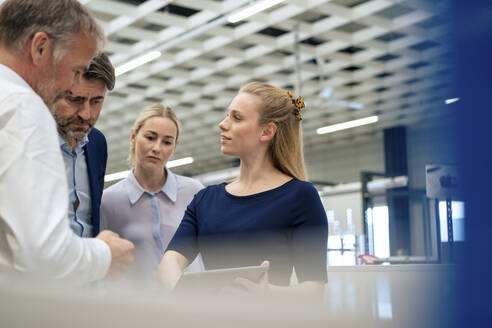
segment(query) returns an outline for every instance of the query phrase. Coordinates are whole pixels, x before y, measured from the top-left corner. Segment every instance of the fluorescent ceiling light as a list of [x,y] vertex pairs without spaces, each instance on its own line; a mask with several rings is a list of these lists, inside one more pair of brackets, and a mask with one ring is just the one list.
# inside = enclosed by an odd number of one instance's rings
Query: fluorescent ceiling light
[[117,67],[115,70],[115,75],[118,76],[136,68],[149,62],[156,59],[161,56],[161,52],[155,50],[145,54]]
[[351,128],[369,124],[374,123],[378,121],[378,116],[371,116],[364,118],[355,120],[337,124],[332,125],[323,127],[316,130],[317,134],[324,134]]
[[246,18],[256,14],[260,12],[276,5],[286,0],[265,0],[261,1],[258,1],[251,5],[232,14],[226,19],[231,23],[235,23]]
[[351,109],[356,110],[360,110],[364,108],[365,107],[364,104],[355,102],[349,102],[342,100],[334,100],[336,99],[327,102],[328,105],[334,105],[344,107],[348,107]]
[[169,168],[186,165],[189,164],[193,163],[194,161],[193,157],[186,157],[180,159],[169,161],[166,166]]
[[[185,41],[193,38],[216,26],[225,23],[226,17],[223,16],[213,21],[194,30],[192,30],[168,42],[163,44],[157,48],[159,50],[154,50],[119,66],[115,70],[115,75],[118,76],[123,74],[149,62],[156,59],[161,56],[161,51],[163,51]],[[286,0],[264,0],[262,1],[258,1],[249,6],[234,13],[227,17],[227,22],[235,23],[239,21],[271,7]]]
[[240,171],[239,167],[233,167],[235,168],[231,168],[212,172],[205,173],[198,175],[193,176],[194,179],[196,179],[206,186],[208,185],[220,183],[229,180],[238,176],[239,176]]
[[118,172],[110,174],[105,175],[104,181],[107,182],[118,180],[120,180],[126,177],[130,171],[131,170],[126,170],[124,171]]
[[332,87],[328,86],[325,86],[322,90],[320,94],[320,98],[321,97],[325,99],[329,99],[333,92],[334,91]]
[[446,99],[445,102],[446,104],[450,104],[455,102],[461,99],[457,98],[452,98],[450,99]]
[[[185,157],[187,158],[183,158],[167,162],[166,168],[167,166],[168,168],[181,166],[193,163],[194,159],[191,157]],[[126,170],[124,171],[118,172],[106,175],[104,179],[105,182],[115,181],[116,180],[120,180],[124,178],[129,174],[130,170]]]
[[364,104],[355,102],[352,102],[348,104],[349,106],[349,108],[356,110],[360,110],[364,108]]

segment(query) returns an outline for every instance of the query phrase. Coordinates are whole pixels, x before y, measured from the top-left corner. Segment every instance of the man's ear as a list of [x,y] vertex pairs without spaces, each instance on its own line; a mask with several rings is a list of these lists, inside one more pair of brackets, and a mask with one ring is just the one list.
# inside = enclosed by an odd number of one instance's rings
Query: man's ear
[[277,130],[277,125],[274,123],[272,122],[268,122],[263,128],[262,134],[260,140],[268,142],[272,140],[275,135]]
[[41,66],[45,65],[46,61],[52,59],[52,41],[49,37],[45,32],[36,32],[33,37],[30,44],[30,52],[33,62],[37,66]]

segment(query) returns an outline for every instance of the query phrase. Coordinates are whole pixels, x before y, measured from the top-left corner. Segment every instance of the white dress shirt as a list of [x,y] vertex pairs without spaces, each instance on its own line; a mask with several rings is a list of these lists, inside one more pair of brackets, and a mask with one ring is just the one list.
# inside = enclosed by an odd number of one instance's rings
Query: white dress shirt
[[[137,279],[141,282],[145,280],[156,280],[156,272],[164,252],[177,229],[183,217],[186,208],[197,192],[204,187],[201,183],[193,179],[175,174],[166,168],[167,172],[167,178],[165,184],[158,192],[151,194],[141,187],[131,170],[126,178],[104,190],[101,205],[101,229],[108,229],[117,233],[122,237],[133,242],[135,246],[134,262],[129,271],[128,280]],[[200,271],[204,269],[200,256],[190,264],[186,271]]]
[[67,217],[68,192],[64,164],[60,153],[56,124],[44,102],[19,75],[4,65],[0,65],[0,271],[21,271],[51,278],[62,278],[79,283],[84,283],[104,278],[112,261],[109,246],[99,239],[78,238],[70,229]]
[[[92,213],[91,192],[87,164],[83,147],[90,141],[87,136],[76,144],[74,153],[71,147],[59,134],[60,147],[65,166],[69,192],[68,215],[71,229],[79,236],[84,237],[93,237]],[[76,209],[74,205],[77,199],[79,203]]]

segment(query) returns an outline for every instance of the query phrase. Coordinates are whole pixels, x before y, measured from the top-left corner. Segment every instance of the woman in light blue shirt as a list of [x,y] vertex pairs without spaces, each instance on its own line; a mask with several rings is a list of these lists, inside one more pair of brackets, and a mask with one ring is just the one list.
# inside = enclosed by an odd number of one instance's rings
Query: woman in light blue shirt
[[[178,145],[179,129],[179,122],[171,108],[158,104],[154,104],[144,109],[137,118],[130,132],[130,149],[128,161],[132,169],[126,178],[104,190],[101,207],[101,228],[112,230],[135,244],[135,260],[129,271],[128,280],[135,280],[138,284],[156,281],[156,271],[163,254],[181,221],[186,207],[203,185],[199,182],[190,178],[174,174],[165,166]],[[202,269],[201,259],[197,258],[188,268],[188,271],[198,271]]]

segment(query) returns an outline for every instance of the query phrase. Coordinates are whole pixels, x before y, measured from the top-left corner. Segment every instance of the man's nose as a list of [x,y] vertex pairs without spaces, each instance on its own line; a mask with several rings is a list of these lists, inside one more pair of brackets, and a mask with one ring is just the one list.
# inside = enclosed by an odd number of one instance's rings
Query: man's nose
[[81,104],[79,108],[78,115],[81,118],[85,120],[89,120],[91,117],[91,110],[90,106],[88,102],[85,102]]

